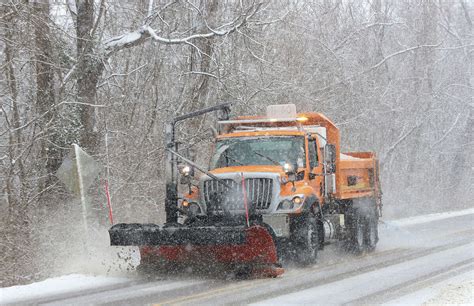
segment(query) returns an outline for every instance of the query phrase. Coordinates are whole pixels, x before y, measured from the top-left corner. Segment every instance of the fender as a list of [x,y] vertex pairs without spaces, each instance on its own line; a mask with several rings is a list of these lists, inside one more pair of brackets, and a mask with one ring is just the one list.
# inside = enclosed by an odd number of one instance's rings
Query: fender
[[[311,212],[314,206],[318,207],[317,208],[317,212],[319,209],[319,201],[317,197],[313,194],[310,195],[310,196],[306,198],[303,204],[302,211],[302,213],[306,213]],[[314,212],[316,212],[315,210]]]
[[368,216],[375,216],[377,212],[376,207],[376,202],[375,198],[371,197],[365,197],[361,198],[357,198],[352,200],[352,207],[355,211],[359,211],[362,214]]

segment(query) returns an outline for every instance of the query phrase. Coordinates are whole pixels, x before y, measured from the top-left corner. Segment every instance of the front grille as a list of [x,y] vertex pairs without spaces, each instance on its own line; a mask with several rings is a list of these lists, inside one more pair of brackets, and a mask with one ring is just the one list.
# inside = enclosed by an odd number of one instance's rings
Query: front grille
[[[212,179],[204,182],[203,194],[206,205],[209,209],[216,211],[222,211],[222,205],[226,205],[229,211],[238,210],[244,210],[244,206],[242,186],[242,182],[237,182],[231,179],[223,179],[220,181]],[[258,209],[260,210],[269,208],[272,199],[273,187],[273,179],[269,178],[247,178],[245,181],[245,186],[249,209]],[[216,202],[217,206],[212,202]],[[225,183],[224,185],[221,181]]]

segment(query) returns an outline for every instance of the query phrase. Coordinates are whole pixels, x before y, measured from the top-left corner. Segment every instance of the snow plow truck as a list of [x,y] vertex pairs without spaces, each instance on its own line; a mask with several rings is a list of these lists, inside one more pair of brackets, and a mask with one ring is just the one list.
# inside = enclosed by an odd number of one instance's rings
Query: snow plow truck
[[[378,160],[373,152],[341,152],[339,129],[325,115],[315,112],[297,113],[295,105],[291,104],[267,106],[266,116],[245,116],[230,118],[230,104],[222,104],[175,118],[166,126],[166,196],[165,203],[166,221],[165,225],[151,224],[116,224],[108,230],[112,246],[139,246],[142,268],[156,265],[189,264],[193,263],[222,264],[232,269],[242,269],[253,274],[274,277],[284,273],[281,263],[282,256],[305,266],[316,261],[319,250],[332,241],[339,241],[349,249],[357,253],[374,251],[378,240],[378,222],[382,207]],[[200,167],[189,155],[180,150],[176,136],[176,126],[180,121],[216,111],[218,115],[215,143],[208,167]],[[178,193],[178,184],[188,185],[184,192]]]

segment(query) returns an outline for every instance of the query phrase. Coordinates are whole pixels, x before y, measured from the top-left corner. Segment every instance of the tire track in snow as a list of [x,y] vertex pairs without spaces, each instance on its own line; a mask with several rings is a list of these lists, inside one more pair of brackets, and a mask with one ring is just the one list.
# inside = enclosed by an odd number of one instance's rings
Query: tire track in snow
[[206,281],[192,280],[178,280],[174,281],[148,282],[133,286],[111,290],[80,296],[72,297],[68,297],[64,299],[58,299],[54,301],[49,301],[37,304],[42,305],[83,305],[100,304],[111,303],[115,304],[126,299],[141,297],[145,297],[148,295],[154,295],[176,290],[187,290],[191,287],[203,284]]
[[[429,255],[445,251],[457,247],[466,245],[472,242],[472,239],[463,239],[445,245],[414,251],[399,249],[395,252],[391,252],[387,251],[380,255],[376,253],[359,257],[354,260],[336,263],[326,266],[320,266],[307,269],[303,269],[298,273],[287,275],[277,279],[265,279],[258,282],[249,282],[245,284],[236,286],[230,285],[194,295],[154,302],[161,305],[169,305],[178,304],[182,305],[201,304],[226,304],[230,303],[245,304],[259,300],[263,300],[284,294],[288,294],[342,280],[362,274],[375,271],[385,267],[395,265]],[[338,269],[333,268],[344,265]]]
[[340,305],[348,303],[357,305],[360,304],[364,305],[366,297],[373,298],[382,295],[392,289],[402,288],[407,285],[414,284],[439,274],[445,273],[457,268],[470,267],[474,261],[471,253],[467,252],[473,249],[474,245],[471,239],[471,242],[452,248],[436,252],[420,257],[393,265],[388,265],[383,268],[361,273],[335,281],[314,285],[309,288],[288,294],[274,296],[269,299],[264,299],[256,305],[268,305],[293,303],[302,304],[321,302]]
[[389,301],[408,294],[414,291],[421,289],[463,273],[474,270],[474,259],[470,259],[445,267],[439,270],[420,277],[401,284],[396,285],[379,292],[351,301],[350,304],[365,305],[378,304],[382,301]]

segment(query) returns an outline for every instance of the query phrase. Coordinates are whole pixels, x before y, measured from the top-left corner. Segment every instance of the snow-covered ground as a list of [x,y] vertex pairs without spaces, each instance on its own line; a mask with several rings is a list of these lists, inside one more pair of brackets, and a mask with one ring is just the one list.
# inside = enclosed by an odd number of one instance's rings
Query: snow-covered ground
[[389,221],[386,223],[397,226],[406,226],[425,223],[450,218],[467,215],[474,214],[474,208],[469,208],[469,209],[447,212],[422,215],[410,217]]
[[[120,285],[125,286],[134,280],[123,277],[92,276],[77,274],[72,274],[45,280],[27,285],[0,288],[0,305],[11,303],[21,303],[25,300],[29,302],[55,296],[72,294],[77,295],[92,289],[100,289],[120,292]],[[409,292],[389,302],[388,305],[417,305],[474,304],[474,271],[470,270],[459,275],[451,275],[442,280],[435,283]],[[474,215],[474,208],[460,211],[433,214],[394,220],[384,221],[386,229],[397,228],[404,232],[404,227],[457,217]],[[263,301],[263,304],[302,303],[314,300],[314,295],[320,294],[323,286],[280,296],[274,299]],[[349,291],[361,284],[362,278],[367,277],[367,283],[381,271],[374,271],[354,276],[355,282],[351,283],[350,278],[340,280],[341,288],[346,286]],[[410,274],[418,268],[421,260],[414,260],[410,269],[410,261],[389,267],[392,272],[394,268],[398,267],[401,274]],[[472,257],[473,247],[464,246],[438,253],[440,256],[444,254],[449,257],[453,252],[462,251],[466,259]],[[423,266],[442,265],[442,263],[436,263],[437,255],[428,255],[423,262]],[[304,297],[312,297],[308,300],[304,300]],[[373,288],[377,287],[378,283],[374,283]],[[158,289],[154,284],[153,290]],[[380,248],[384,250],[384,243]],[[180,282],[178,286],[184,286]],[[153,289],[144,288],[149,291]]]
[[11,303],[19,303],[25,300],[38,300],[49,296],[53,294],[56,295],[77,292],[95,288],[116,285],[129,282],[128,278],[124,278],[101,276],[89,276],[77,274],[72,274],[48,279],[27,285],[0,288],[0,305]]
[[419,305],[474,305],[474,271],[473,270],[461,274],[417,291],[386,303],[385,305],[390,306]]
[[[317,301],[329,301],[325,304],[334,305],[340,305],[345,304],[351,301],[357,301],[353,304],[372,304],[363,300],[359,303],[358,300],[382,292],[388,287],[392,287],[397,288],[398,285],[412,282],[417,285],[419,279],[423,278],[426,273],[435,273],[445,266],[449,259],[462,254],[462,261],[467,260],[472,257],[468,250],[474,250],[474,244],[470,244],[421,257],[394,265],[390,265],[383,268],[359,274],[339,280],[296,292],[283,295],[254,304],[255,305],[309,305]],[[458,288],[454,281],[448,282],[453,290],[447,292],[443,292],[447,287],[437,285],[432,287],[427,291],[423,288],[413,291],[408,294],[403,294],[399,301],[390,305],[420,305],[443,294],[453,297],[461,294],[457,292]],[[472,279],[473,271],[471,270],[461,281]],[[453,300],[451,304],[465,303],[464,299],[460,302]],[[471,298],[466,297],[469,303],[474,303],[471,295]]]

